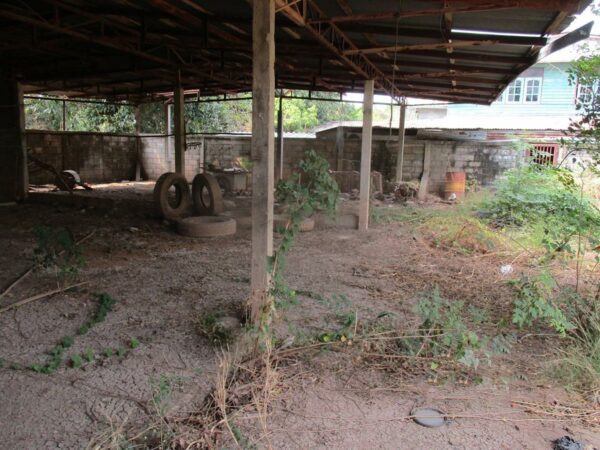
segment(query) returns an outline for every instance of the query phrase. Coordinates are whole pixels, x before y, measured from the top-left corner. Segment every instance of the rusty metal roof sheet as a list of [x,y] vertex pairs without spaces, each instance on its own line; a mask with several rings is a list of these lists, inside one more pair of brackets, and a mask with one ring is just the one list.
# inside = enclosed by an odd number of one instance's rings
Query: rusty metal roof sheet
[[[396,97],[409,96],[456,102],[490,104],[511,80],[535,62],[549,37],[564,30],[573,15],[589,4],[589,0],[462,0],[436,1],[406,0],[399,2],[384,0],[276,0],[276,84],[280,89],[344,92],[361,91],[364,79],[375,78],[377,93],[386,93]],[[181,71],[183,86],[201,96],[227,95],[252,90],[251,1],[241,0],[5,0],[0,9],[0,60],[14,71],[24,84],[27,93],[38,93],[145,101],[172,90],[176,72]]]

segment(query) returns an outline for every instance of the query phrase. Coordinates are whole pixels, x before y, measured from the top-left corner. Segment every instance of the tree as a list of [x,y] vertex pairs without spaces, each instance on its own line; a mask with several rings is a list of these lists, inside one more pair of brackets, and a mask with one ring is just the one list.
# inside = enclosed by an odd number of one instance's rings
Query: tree
[[25,99],[25,107],[26,129],[49,130],[60,130],[62,122],[62,101],[58,100],[46,99],[42,97],[38,99]]
[[569,70],[569,83],[577,87],[578,96],[576,100],[576,109],[579,115],[570,121],[568,129],[569,138],[563,141],[572,148],[570,152],[587,152],[593,160],[589,167],[596,172],[600,171],[600,52],[589,53],[589,52],[573,63]]
[[111,133],[135,133],[135,114],[134,107],[129,105],[125,105],[94,103],[68,103],[67,116],[67,130],[72,131],[87,131]]

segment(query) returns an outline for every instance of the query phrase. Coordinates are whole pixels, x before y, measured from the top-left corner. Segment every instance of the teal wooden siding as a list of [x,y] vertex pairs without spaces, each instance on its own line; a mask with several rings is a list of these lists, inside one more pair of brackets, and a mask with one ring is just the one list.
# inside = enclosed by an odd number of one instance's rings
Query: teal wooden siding
[[[533,68],[543,68],[543,78],[540,103],[507,103],[505,99],[501,102],[495,102],[489,106],[464,104],[448,105],[448,116],[458,116],[465,117],[471,115],[479,117],[477,118],[487,117],[491,119],[501,116],[511,116],[524,119],[535,116],[540,117],[572,117],[576,114],[575,107],[575,93],[576,87],[569,85],[567,71],[569,63],[558,63],[554,64],[538,64]],[[523,87],[523,95],[526,87]]]

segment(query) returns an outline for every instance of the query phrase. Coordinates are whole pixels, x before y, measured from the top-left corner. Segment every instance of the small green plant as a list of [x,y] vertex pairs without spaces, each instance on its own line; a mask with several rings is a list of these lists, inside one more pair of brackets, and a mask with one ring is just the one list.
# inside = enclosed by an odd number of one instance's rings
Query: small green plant
[[452,354],[459,360],[465,356],[467,350],[480,349],[480,338],[473,332],[469,330],[461,314],[464,309],[464,302],[456,300],[449,300],[442,297],[437,286],[432,293],[426,294],[417,304],[415,310],[422,320],[421,329],[427,330],[419,348],[434,356]]
[[85,263],[81,248],[77,244],[74,239],[71,231],[67,228],[53,228],[45,226],[36,226],[33,231],[37,241],[34,250],[34,258],[36,263],[40,266],[46,268],[56,268],[58,276],[62,278],[69,278],[76,277]]
[[[45,364],[41,364],[37,363],[29,365],[30,369],[38,373],[51,374],[63,363],[64,352],[75,344],[75,336],[66,335],[61,339],[57,345],[50,350],[50,360]],[[98,295],[98,307],[93,317],[83,325],[78,328],[77,335],[80,336],[87,334],[92,327],[105,320],[108,313],[112,308],[115,302],[113,298],[107,294],[103,293]],[[92,362],[94,358],[93,352],[89,349],[82,355],[74,354],[69,357],[70,367],[77,368],[82,366],[84,360]]]
[[257,310],[256,306],[252,312],[252,320],[257,326],[258,336],[262,346],[271,345],[270,323],[277,308],[281,308],[296,302],[296,292],[285,284],[283,276],[285,265],[286,255],[290,250],[300,229],[301,221],[319,211],[326,211],[333,217],[336,211],[339,189],[329,170],[329,163],[314,151],[306,151],[304,158],[299,162],[299,172],[294,173],[288,180],[280,180],[276,188],[276,197],[278,202],[283,205],[289,218],[287,225],[278,230],[281,234],[281,239],[279,245],[267,262],[271,283],[268,294]]
[[136,349],[140,344],[139,340],[134,337],[135,338],[131,338],[129,342],[129,345],[131,349]]
[[495,195],[483,203],[481,215],[496,227],[524,227],[532,231],[539,223],[542,233],[539,244],[552,255],[558,253],[572,255],[577,252],[572,246],[576,237],[580,236],[592,243],[597,242],[600,231],[600,212],[590,199],[578,190],[572,174],[568,170],[552,167],[531,165],[508,171],[505,178],[499,181],[496,186],[497,190]]
[[570,322],[561,309],[552,299],[552,290],[556,288],[556,284],[554,279],[546,273],[543,273],[535,279],[524,277],[520,280],[513,283],[517,289],[517,296],[514,301],[512,317],[512,322],[520,328],[533,325],[536,321],[544,321],[562,336],[565,337],[567,332],[574,329],[574,325]]
[[169,401],[174,389],[181,384],[182,380],[180,377],[166,374],[160,374],[159,378],[151,378],[150,382],[152,390],[152,403],[160,416],[164,416],[167,411],[169,405]]
[[83,360],[81,356],[77,354],[75,354],[70,357],[71,368],[80,368],[83,364]]
[[207,314],[200,316],[197,322],[197,326],[198,334],[207,338],[215,345],[221,346],[225,346],[232,343],[235,337],[232,329],[223,325],[215,314]]
[[83,356],[84,359],[89,363],[93,362],[95,358],[94,352],[90,349],[86,349],[82,356]]

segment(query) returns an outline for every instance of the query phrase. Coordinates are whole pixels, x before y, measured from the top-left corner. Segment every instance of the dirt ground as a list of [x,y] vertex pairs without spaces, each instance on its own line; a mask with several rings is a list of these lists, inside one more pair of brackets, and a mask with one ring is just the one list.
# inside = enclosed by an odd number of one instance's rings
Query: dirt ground
[[[249,198],[236,198],[227,213],[240,219],[237,235],[228,238],[194,239],[178,236],[169,225],[153,216],[150,183],[123,183],[80,194],[118,199],[111,210],[35,204],[0,207],[0,288],[7,286],[31,265],[35,239],[31,231],[36,225],[69,226],[77,238],[95,232],[83,245],[87,263],[78,278],[89,283],[80,288],[0,313],[0,393],[0,440],[2,449],[80,449],[105,432],[142,423],[164,406],[163,415],[174,417],[197,411],[215,383],[218,350],[197,333],[197,319],[208,314],[237,314],[248,294],[250,253]],[[584,405],[581,398],[558,387],[547,377],[546,364],[557,339],[534,336],[522,338],[508,355],[495,358],[492,365],[481,369],[481,383],[463,383],[460,378],[442,381],[381,370],[353,357],[352,351],[313,351],[282,364],[278,371],[279,386],[268,415],[266,434],[255,414],[246,411],[234,418],[243,435],[239,445],[245,448],[299,449],[304,448],[511,449],[551,449],[551,441],[567,434],[599,448],[600,430],[587,424],[549,414],[529,413],[522,402],[549,405]],[[287,334],[309,338],[336,327],[338,314],[352,312],[359,321],[368,321],[383,313],[392,314],[409,329],[415,322],[413,306],[421,293],[439,286],[443,296],[486,308],[495,319],[504,315],[512,294],[498,268],[513,259],[493,255],[465,256],[431,247],[409,224],[375,225],[366,235],[350,229],[322,228],[301,235],[289,258],[286,278],[290,286],[302,292],[299,304],[291,307],[277,324],[281,339]],[[78,338],[68,354],[92,349],[95,361],[75,370],[64,365],[51,376],[10,367],[48,361],[48,352],[65,334],[73,334],[95,312],[97,294],[106,292],[117,301],[113,311],[87,334]],[[38,270],[0,301],[0,307],[57,286],[55,273]],[[454,417],[445,427],[434,429],[420,427],[407,418],[415,406],[433,406]],[[104,348],[127,348],[133,337],[141,343],[121,358],[101,356]],[[336,294],[338,303],[318,300]],[[515,266],[515,275],[528,268]]]

